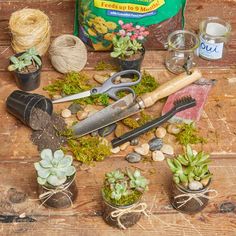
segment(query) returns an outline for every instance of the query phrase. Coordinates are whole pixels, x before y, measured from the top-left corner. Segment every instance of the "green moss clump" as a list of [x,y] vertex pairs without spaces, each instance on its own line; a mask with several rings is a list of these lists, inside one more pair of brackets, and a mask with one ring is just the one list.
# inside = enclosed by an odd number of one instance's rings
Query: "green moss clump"
[[118,200],[114,199],[111,198],[112,190],[108,187],[104,187],[102,190],[103,196],[107,202],[113,205],[120,206],[127,206],[132,204],[138,201],[142,195],[143,193],[140,192],[136,190],[132,190],[129,195],[123,196]]
[[130,129],[134,129],[139,127],[145,124],[151,120],[152,120],[152,116],[151,116],[147,114],[143,111],[140,114],[140,119],[136,120],[132,118],[129,117],[124,119],[123,121],[122,119],[123,124],[130,128]]
[[71,139],[68,140],[68,147],[66,148],[68,152],[72,152],[76,159],[81,162],[86,164],[90,164],[94,161],[101,161],[103,160],[111,154],[110,149],[110,147],[100,141],[98,137],[82,137],[77,140]]
[[[43,88],[44,90],[48,91],[50,96],[52,96],[56,94],[67,95],[65,96],[70,95],[78,93],[89,90],[95,86],[96,85],[93,85],[89,84],[89,78],[86,74],[82,73],[72,72],[67,74],[64,78],[56,80],[56,81],[49,85]],[[107,94],[100,94],[96,95],[92,95],[92,96],[76,100],[75,102],[80,104],[82,105],[91,104],[98,105],[102,105],[106,106],[109,105],[109,98]]]
[[182,145],[187,146],[189,144],[193,144],[206,143],[207,141],[207,140],[200,136],[199,136],[197,128],[196,128],[194,123],[189,123],[191,124],[187,124],[179,125],[179,126],[181,130],[180,133],[176,134],[177,141]]
[[142,74],[142,79],[140,83],[136,85],[132,86],[133,89],[136,94],[137,95],[141,95],[150,92],[154,91],[159,85],[159,84],[153,76],[148,73],[149,72],[144,71]]
[[103,61],[100,61],[96,64],[95,69],[97,71],[111,70],[115,70],[116,71],[118,69],[117,66],[111,64]]

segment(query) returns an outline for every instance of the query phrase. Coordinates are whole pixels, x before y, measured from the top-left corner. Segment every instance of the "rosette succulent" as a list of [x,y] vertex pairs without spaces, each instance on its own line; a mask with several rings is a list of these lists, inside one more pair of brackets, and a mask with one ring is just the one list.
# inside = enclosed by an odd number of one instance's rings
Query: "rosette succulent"
[[45,149],[41,152],[40,156],[42,160],[38,162],[34,163],[35,168],[37,172],[38,176],[37,180],[40,185],[49,185],[57,187],[63,184],[67,181],[67,178],[74,175],[76,171],[75,167],[72,164],[73,160],[72,156],[68,155],[64,155],[63,151],[62,150],[58,150],[53,153],[51,149]]
[[119,205],[129,205],[135,203],[141,196],[147,188],[148,184],[148,180],[144,177],[143,177],[138,169],[133,172],[127,169],[126,171],[117,170],[107,173],[106,172],[105,178],[104,185],[102,189],[102,193],[105,200],[112,204]]
[[196,153],[195,154],[190,146],[191,145],[187,145],[185,149],[185,153],[181,155],[179,155],[175,158],[171,159],[167,159],[167,162],[173,174],[173,179],[176,184],[182,184],[187,186],[187,185],[193,181],[202,181],[210,178],[212,175],[209,170],[208,165],[210,161],[209,159],[209,155],[203,152],[203,151]]

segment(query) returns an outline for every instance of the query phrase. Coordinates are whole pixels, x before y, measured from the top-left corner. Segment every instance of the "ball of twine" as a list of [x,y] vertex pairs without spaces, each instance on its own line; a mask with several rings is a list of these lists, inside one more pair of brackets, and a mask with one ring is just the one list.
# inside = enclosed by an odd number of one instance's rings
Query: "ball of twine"
[[78,37],[71,35],[65,34],[67,35],[62,35],[56,38],[52,43],[49,52],[52,64],[56,70],[62,73],[67,73],[73,71],[77,72],[81,71],[84,67],[87,61],[87,50],[84,44]]
[[51,28],[48,16],[41,11],[36,9],[23,9],[15,12],[11,15],[9,23],[9,27],[12,34],[12,45],[13,49],[17,52],[22,52],[30,48],[35,47],[39,54],[40,55],[44,55],[47,50],[50,44]]

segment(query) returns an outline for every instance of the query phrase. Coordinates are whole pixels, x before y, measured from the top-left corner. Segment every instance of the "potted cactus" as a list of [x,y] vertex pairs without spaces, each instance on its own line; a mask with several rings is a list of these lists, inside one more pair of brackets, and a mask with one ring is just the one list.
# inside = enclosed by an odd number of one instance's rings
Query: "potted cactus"
[[42,65],[41,58],[35,48],[31,48],[26,51],[15,55],[10,57],[10,65],[8,66],[8,70],[14,72],[14,78],[15,76],[17,86],[22,90],[26,91],[30,91],[35,89],[39,87],[40,83],[40,76]]
[[113,45],[113,50],[111,53],[111,57],[116,58],[117,58],[117,60],[121,70],[135,69],[136,70],[140,71],[142,61],[143,61],[145,50],[143,43],[144,42],[146,37],[146,36],[150,33],[144,29],[146,28],[139,25],[134,26],[133,23],[128,23],[124,24],[124,22],[120,20],[119,23],[121,29],[119,31],[113,39],[112,41]]
[[207,204],[210,197],[208,193],[215,192],[215,190],[209,190],[209,186],[211,181],[212,174],[210,172],[208,167],[209,159],[209,155],[202,151],[198,152],[193,151],[189,144],[185,148],[185,154],[179,155],[175,158],[166,160],[173,174],[173,180],[171,198],[171,203],[174,208],[182,212],[189,213],[195,213],[201,211]]
[[102,194],[104,205],[103,219],[110,225],[121,229],[125,229],[132,226],[137,223],[140,218],[142,213],[146,214],[145,210],[146,210],[147,205],[141,202],[141,199],[148,186],[148,180],[142,176],[139,170],[132,171],[128,169],[124,171],[118,169],[112,172],[106,173],[104,183],[102,189]]
[[75,182],[75,178],[76,170],[72,164],[73,160],[72,156],[68,155],[64,155],[63,150],[58,150],[53,153],[51,149],[45,149],[41,152],[40,156],[42,160],[38,162],[34,163],[35,168],[37,172],[38,178],[37,176],[37,181],[39,185],[39,199],[41,200],[42,204],[50,207],[59,208],[65,208],[71,206],[77,195],[77,190]]

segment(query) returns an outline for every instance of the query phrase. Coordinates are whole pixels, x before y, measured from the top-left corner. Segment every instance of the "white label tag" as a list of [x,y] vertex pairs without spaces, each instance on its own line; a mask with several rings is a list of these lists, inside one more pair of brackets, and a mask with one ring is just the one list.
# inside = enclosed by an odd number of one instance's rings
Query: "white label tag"
[[208,41],[207,41],[200,36],[200,40],[199,55],[209,59],[221,59],[223,55],[223,51],[224,43],[216,43]]

